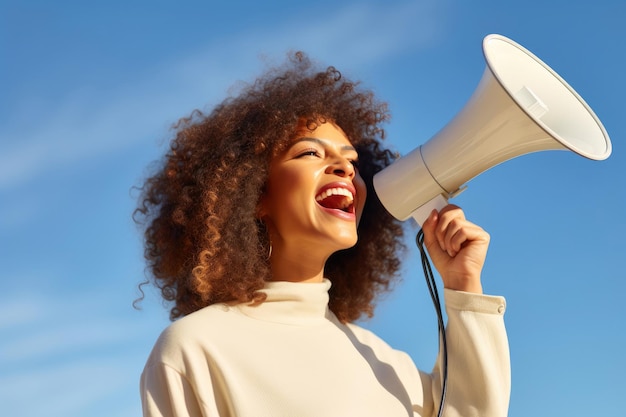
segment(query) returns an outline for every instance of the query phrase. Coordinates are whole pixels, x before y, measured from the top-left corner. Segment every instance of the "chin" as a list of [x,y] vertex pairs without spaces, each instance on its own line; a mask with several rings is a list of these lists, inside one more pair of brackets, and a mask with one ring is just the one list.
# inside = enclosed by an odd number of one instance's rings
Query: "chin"
[[347,249],[354,247],[357,243],[358,242],[358,238],[355,234],[354,236],[346,236],[339,239],[336,239],[336,245],[338,248],[338,250],[342,250]]

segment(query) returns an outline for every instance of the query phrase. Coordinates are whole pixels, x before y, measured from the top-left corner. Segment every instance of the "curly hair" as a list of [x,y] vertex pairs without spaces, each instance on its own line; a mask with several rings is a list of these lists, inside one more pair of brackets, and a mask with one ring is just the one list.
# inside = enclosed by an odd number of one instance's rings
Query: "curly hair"
[[363,315],[372,316],[374,300],[379,293],[387,290],[400,269],[400,251],[404,249],[402,225],[385,210],[374,192],[372,182],[374,174],[390,164],[397,156],[380,145],[385,133],[380,124],[390,119],[386,103],[375,100],[372,92],[360,89],[359,83],[347,80],[333,67],[319,71],[302,52],[291,53],[286,64],[270,70],[252,84],[243,87],[237,95],[226,99],[206,114],[198,110],[174,124],[175,136],[155,172],[144,181],[134,219],[144,227],[146,265],[163,298],[174,303],[169,316],[174,320],[211,304],[225,302],[263,302],[265,294],[259,291],[272,276],[267,257],[268,243],[267,232],[256,216],[258,203],[263,192],[272,158],[289,145],[299,121],[306,120],[310,130],[321,121],[331,121],[341,127],[359,154],[359,171],[368,188],[368,195],[358,230],[359,238],[355,247],[334,253],[327,261],[324,273],[332,282],[329,307],[342,322],[354,321]]

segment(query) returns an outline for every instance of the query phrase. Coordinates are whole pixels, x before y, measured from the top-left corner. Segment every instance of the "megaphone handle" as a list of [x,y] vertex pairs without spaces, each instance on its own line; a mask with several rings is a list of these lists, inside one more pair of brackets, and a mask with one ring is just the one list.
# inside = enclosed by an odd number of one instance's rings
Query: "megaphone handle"
[[448,203],[448,198],[442,194],[440,194],[435,197],[429,201],[412,212],[411,217],[419,224],[420,228],[429,216],[433,209],[439,211],[445,207]]

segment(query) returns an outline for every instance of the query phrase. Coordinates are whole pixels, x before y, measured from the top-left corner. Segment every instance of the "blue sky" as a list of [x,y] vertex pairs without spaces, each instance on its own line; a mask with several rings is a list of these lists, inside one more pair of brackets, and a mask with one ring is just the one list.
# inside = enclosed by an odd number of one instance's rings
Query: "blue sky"
[[[103,2],[0,0],[0,377],[0,414],[14,416],[139,416],[138,377],[157,335],[168,323],[167,312],[154,291],[148,290],[140,312],[131,308],[144,275],[140,236],[130,217],[136,200],[131,187],[140,183],[148,165],[163,152],[173,122],[197,108],[206,109],[219,102],[236,82],[252,80],[269,63],[281,63],[287,50],[303,49],[323,65],[333,65],[349,76],[360,80],[390,104],[393,118],[387,127],[390,146],[404,154],[427,140],[462,108],[483,73],[482,38],[491,32],[506,35],[534,52],[571,84],[600,117],[613,141],[613,155],[604,162],[589,161],[570,152],[543,152],[519,157],[480,175],[454,203],[464,206],[468,216],[491,233],[492,241],[483,280],[485,292],[507,296],[507,322],[512,356],[512,391],[510,416],[621,416],[626,366],[626,328],[622,297],[626,289],[623,242],[626,231],[624,128],[626,4],[617,0],[500,2],[496,1],[409,0],[288,2],[114,1]],[[397,348],[408,351],[421,368],[431,369],[437,347],[435,317],[414,250],[408,254],[402,283],[380,303],[375,319],[364,322]]]

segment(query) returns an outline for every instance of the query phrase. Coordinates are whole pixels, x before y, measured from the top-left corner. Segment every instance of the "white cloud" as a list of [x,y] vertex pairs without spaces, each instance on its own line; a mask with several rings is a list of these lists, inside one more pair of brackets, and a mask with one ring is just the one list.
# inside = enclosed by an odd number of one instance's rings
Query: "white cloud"
[[[35,322],[45,316],[45,313],[42,307],[42,304],[37,302],[34,297],[18,297],[10,296],[0,301],[0,332],[11,328],[23,326]],[[2,344],[6,347],[6,342]]]
[[6,293],[0,299],[0,333],[2,341],[0,348],[0,366],[4,363],[13,366],[29,363],[56,359],[61,356],[84,354],[123,345],[130,345],[144,337],[152,337],[164,324],[158,317],[138,314],[128,306],[128,310],[120,310],[117,302],[122,297],[114,292],[93,291],[87,292],[69,291],[61,294],[40,289],[37,293]]
[[151,345],[165,324],[159,315],[139,314],[133,311],[120,312],[110,300],[115,299],[115,294],[73,292],[65,294],[5,294],[0,301],[0,317],[8,317],[0,325],[0,402],[3,415],[43,415],[76,416],[93,415],[94,409],[103,415],[133,415],[139,412],[138,379]]
[[89,415],[84,412],[96,405],[106,408],[115,408],[116,404],[106,404],[108,398],[119,397],[119,393],[128,390],[132,385],[137,390],[139,374],[135,375],[135,380],[129,382],[127,365],[114,358],[104,358],[100,357],[86,360],[76,360],[58,363],[51,366],[23,372],[16,375],[0,376],[0,401],[4,415],[23,416],[76,416]]
[[126,320],[109,320],[97,316],[94,320],[80,320],[76,322],[65,322],[57,319],[55,325],[51,323],[27,334],[4,342],[0,352],[4,361],[23,362],[35,359],[48,358],[61,354],[79,353],[92,349],[100,349],[112,346],[128,340],[135,340],[142,330]]
[[[259,69],[258,54],[281,58],[286,50],[297,48],[305,50],[321,61],[354,71],[361,67],[375,64],[407,49],[422,45],[437,34],[438,10],[435,2],[425,1],[383,6],[363,5],[349,5],[333,13],[324,14],[314,9],[298,12],[315,15],[316,19],[301,19],[298,14],[284,20],[286,25],[264,32],[252,27],[250,32],[229,39],[221,39],[199,48],[195,54],[172,62],[163,63],[161,68],[150,68],[150,75],[135,74],[135,83],[122,86],[112,91],[89,91],[80,86],[68,86],[70,93],[60,102],[44,104],[47,116],[39,115],[40,119],[35,125],[21,113],[8,118],[17,122],[0,129],[0,190],[12,189],[49,171],[71,162],[95,157],[120,150],[134,143],[163,135],[166,126],[176,118],[221,96],[236,79],[243,78],[247,79]],[[42,107],[41,98],[31,98],[38,108]],[[25,106],[19,106],[22,112],[33,111]]]

